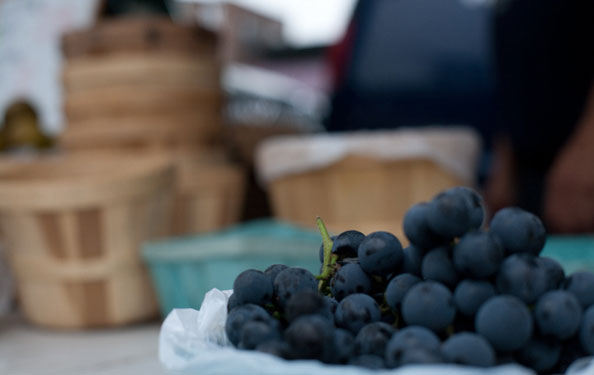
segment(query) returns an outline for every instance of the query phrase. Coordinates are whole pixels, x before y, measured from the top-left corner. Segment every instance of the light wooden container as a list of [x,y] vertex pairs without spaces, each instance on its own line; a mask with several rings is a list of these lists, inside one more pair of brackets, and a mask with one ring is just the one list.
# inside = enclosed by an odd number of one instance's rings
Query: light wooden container
[[316,216],[322,217],[331,232],[337,233],[352,229],[367,233],[380,230],[390,231],[403,241],[402,220],[409,207],[418,202],[427,201],[443,189],[465,184],[461,179],[427,159],[396,160],[390,161],[355,155],[345,158],[325,168],[289,175],[273,181],[268,186],[274,214],[278,218],[314,228]]
[[220,83],[221,67],[216,54],[217,38],[215,34],[196,27],[177,25],[168,18],[150,17],[125,17],[99,22],[90,29],[66,34],[63,39],[63,50],[66,57],[63,72],[63,79],[65,91],[64,103],[67,125],[60,137],[60,144],[68,150],[155,149],[168,149],[176,151],[186,151],[213,142],[222,130],[221,117],[225,98]]
[[170,160],[160,157],[125,158],[120,155],[116,157],[79,155],[46,159],[20,165],[16,168],[3,168],[0,172],[0,223],[7,246],[9,263],[16,277],[20,303],[27,318],[38,325],[65,328],[76,328],[120,325],[154,317],[158,310],[153,290],[139,255],[139,247],[144,240],[161,236],[167,232],[166,222],[174,171]]
[[180,154],[176,159],[176,194],[171,223],[172,233],[178,235],[207,232],[221,229],[240,221],[245,193],[246,177],[244,172],[240,167],[228,162],[220,153]]

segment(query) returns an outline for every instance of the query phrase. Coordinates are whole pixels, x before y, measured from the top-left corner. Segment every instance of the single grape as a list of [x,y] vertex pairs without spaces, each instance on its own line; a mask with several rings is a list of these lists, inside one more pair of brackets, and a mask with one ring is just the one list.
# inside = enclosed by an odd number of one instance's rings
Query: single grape
[[499,295],[491,298],[481,305],[476,315],[475,324],[476,332],[484,337],[488,340],[495,350],[502,351],[514,351],[520,349],[528,342],[532,335],[533,329],[533,320],[530,311],[522,301],[516,297],[509,295]]
[[229,298],[227,304],[227,312],[229,312],[236,307],[240,306],[240,305],[235,294],[232,294]]
[[334,345],[333,343],[334,351],[334,363],[345,363],[351,358],[355,351],[355,338],[351,332],[347,330],[340,328],[336,328],[334,334]]
[[361,328],[356,337],[355,344],[359,355],[373,354],[382,357],[384,356],[387,344],[395,332],[397,330],[392,326],[383,322],[374,322],[368,324]]
[[563,268],[559,262],[551,258],[547,257],[540,256],[536,257],[536,261],[539,267],[544,270],[547,280],[549,281],[547,290],[552,290],[561,288],[565,279],[565,273]]
[[463,275],[474,278],[487,278],[493,275],[497,272],[504,257],[504,250],[499,240],[489,232],[485,231],[476,231],[466,233],[460,240],[454,248],[453,255],[453,262],[456,270]]
[[400,268],[403,262],[403,250],[400,242],[393,234],[386,232],[380,231],[369,234],[364,238],[359,246],[358,252],[358,256],[361,267],[369,274],[381,276],[386,276],[394,272]]
[[267,303],[272,301],[273,293],[273,285],[269,276],[258,270],[253,269],[249,269],[239,274],[235,280],[233,286],[233,295],[235,295],[238,304],[245,304],[250,303],[263,306]]
[[385,363],[383,358],[379,356],[367,354],[368,355],[362,355],[351,358],[348,363],[350,365],[361,367],[374,370],[385,368]]
[[465,279],[458,284],[454,292],[454,301],[458,311],[463,315],[468,316],[474,316],[482,304],[487,300],[495,295],[495,289],[491,283],[483,280],[479,280]]
[[407,349],[423,349],[428,352],[439,352],[440,348],[440,340],[432,331],[424,327],[416,326],[408,326],[395,333],[386,346],[385,356],[388,367],[393,368],[400,365],[402,356]]
[[429,204],[427,220],[430,230],[442,237],[448,238],[459,237],[471,229],[473,224],[471,216],[473,208],[466,195],[454,190],[446,190],[436,195]]
[[563,374],[567,373],[568,367],[575,363],[575,361],[588,355],[580,342],[579,336],[575,336],[565,341],[561,347],[561,352],[558,360],[553,370],[555,374]]
[[404,297],[401,308],[404,321],[409,325],[417,325],[425,327],[437,332],[445,330],[454,320],[456,313],[455,305],[452,294],[448,288],[438,282],[430,281],[424,281],[414,285]]
[[285,333],[285,338],[288,344],[290,352],[290,357],[296,359],[317,359],[326,362],[331,361],[333,351],[334,337],[334,328],[332,324],[328,324],[328,320],[318,315],[307,315],[298,318],[290,324]]
[[334,322],[334,317],[329,304],[324,296],[315,291],[307,290],[302,290],[293,295],[288,301],[285,307],[285,317],[289,323],[304,315],[319,315],[329,320],[329,322]]
[[422,260],[424,255],[424,251],[418,247],[413,245],[409,245],[408,247],[404,248],[403,253],[404,257],[401,273],[409,273],[421,277],[422,274],[421,271]]
[[540,297],[536,304],[534,311],[534,316],[536,324],[541,334],[547,336],[552,336],[561,340],[567,339],[574,335],[578,330],[582,315],[582,309],[580,304],[576,297],[570,292],[562,290],[554,290],[546,293]]
[[280,334],[278,325],[273,323],[273,319],[265,322],[261,321],[250,321],[245,324],[241,330],[240,339],[238,346],[240,349],[253,350],[259,345],[267,341],[280,339]]
[[485,204],[483,198],[474,190],[470,188],[462,186],[458,186],[447,190],[455,194],[463,196],[467,199],[470,210],[470,225],[469,230],[477,230],[481,228],[483,224],[485,216]]
[[338,301],[334,298],[328,296],[324,296],[325,299],[327,304],[329,307],[332,314],[335,314],[337,306],[338,306]]
[[423,279],[440,282],[450,288],[454,288],[457,283],[459,278],[458,274],[450,257],[448,247],[438,247],[428,252],[423,259],[421,269]]
[[391,279],[385,291],[385,300],[392,309],[396,311],[400,306],[403,299],[406,294],[412,286],[422,281],[420,278],[414,275],[406,273],[403,273]]
[[269,323],[273,318],[267,313],[265,309],[260,306],[252,304],[246,304],[235,308],[229,312],[226,320],[225,329],[227,336],[233,345],[237,346],[240,342],[242,329],[245,324],[251,321]]
[[372,288],[372,281],[368,274],[357,264],[346,264],[340,268],[332,278],[330,283],[332,295],[339,301],[348,295],[356,293],[363,293],[367,294],[371,292]]
[[579,338],[582,346],[585,351],[591,355],[594,355],[594,305],[588,308],[584,313],[579,332]]
[[418,203],[410,207],[405,214],[403,221],[403,230],[405,235],[411,243],[416,247],[424,250],[433,248],[443,244],[448,241],[432,232],[427,222],[429,203],[425,202]]
[[264,274],[269,276],[271,283],[274,283],[274,281],[277,275],[282,271],[290,267],[287,266],[282,264],[276,264],[269,266],[264,272]]
[[582,306],[585,309],[594,304],[594,274],[590,272],[580,271],[582,272],[576,272],[570,275],[567,279],[563,285],[563,289],[568,291],[575,295]]
[[545,372],[553,369],[559,360],[561,353],[561,344],[558,340],[539,338],[533,338],[524,346],[523,346],[516,356],[519,363],[520,363],[531,368],[539,373]]
[[475,333],[465,332],[453,335],[444,342],[441,347],[441,352],[446,362],[481,367],[487,367],[494,366],[496,355],[494,350],[485,338]]
[[535,256],[527,253],[517,253],[506,257],[502,263],[496,278],[496,287],[501,294],[509,294],[517,297],[527,304],[534,304],[540,296],[548,290],[550,283],[547,277],[547,272],[545,268],[539,265]]
[[350,258],[358,256],[358,247],[365,237],[364,233],[354,230],[349,230],[344,232],[343,232],[334,238],[333,241],[332,253],[338,255],[342,258]]
[[338,305],[335,315],[336,326],[347,329],[356,335],[363,326],[370,323],[380,321],[381,313],[377,303],[373,298],[365,294],[351,294],[343,299]]
[[533,255],[537,255],[541,252],[546,240],[546,232],[544,226],[539,218],[533,214],[518,207],[508,207],[497,211],[492,220],[490,226],[490,231],[501,240],[503,246],[508,253],[529,253]]
[[305,269],[297,267],[291,267],[280,272],[274,280],[274,293],[280,306],[284,307],[290,298],[295,294],[301,291],[306,290],[317,291],[317,282],[313,274]]

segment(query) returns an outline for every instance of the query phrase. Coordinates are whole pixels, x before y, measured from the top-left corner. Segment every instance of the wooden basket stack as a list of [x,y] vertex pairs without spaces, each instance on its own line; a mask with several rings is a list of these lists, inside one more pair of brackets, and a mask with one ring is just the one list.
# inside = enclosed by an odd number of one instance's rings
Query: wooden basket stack
[[216,35],[193,27],[176,25],[167,18],[118,18],[99,22],[92,29],[65,34],[63,41],[65,64],[63,74],[67,127],[61,137],[61,143],[66,149],[119,148],[189,150],[212,141],[220,129],[221,113],[223,98],[220,82],[220,68],[216,56]]
[[101,21],[91,29],[67,34],[62,41],[66,60],[63,74],[67,126],[60,139],[61,146],[70,151],[90,150],[165,153],[173,158],[177,167],[175,204],[170,223],[171,234],[184,234],[208,231],[221,228],[239,220],[243,201],[244,180],[242,171],[221,156],[215,142],[222,134],[222,113],[224,98],[220,80],[221,67],[217,58],[217,38],[215,34],[196,27],[177,25],[167,18],[150,17],[134,18],[127,17]]

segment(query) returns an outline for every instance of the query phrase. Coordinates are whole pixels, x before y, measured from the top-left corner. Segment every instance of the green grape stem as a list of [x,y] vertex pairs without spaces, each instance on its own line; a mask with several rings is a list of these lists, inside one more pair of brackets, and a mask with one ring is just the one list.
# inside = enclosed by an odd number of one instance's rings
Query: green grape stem
[[333,242],[322,219],[320,217],[316,217],[316,223],[322,236],[323,250],[323,264],[322,273],[316,277],[320,281],[318,285],[318,290],[321,292],[325,292],[328,287],[328,282],[333,275],[335,271],[335,267],[337,260],[337,256],[332,254],[332,250]]

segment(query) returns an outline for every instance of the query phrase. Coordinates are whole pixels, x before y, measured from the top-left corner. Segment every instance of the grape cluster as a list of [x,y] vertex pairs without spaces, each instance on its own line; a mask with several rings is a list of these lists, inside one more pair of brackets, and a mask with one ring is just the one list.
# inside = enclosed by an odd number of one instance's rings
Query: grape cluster
[[594,354],[594,273],[579,272],[566,276],[560,264],[553,259],[539,256],[546,239],[544,226],[538,217],[519,208],[511,207],[497,211],[487,228],[482,197],[471,188],[457,187],[441,192],[430,201],[413,205],[404,216],[403,230],[411,245],[405,248],[394,234],[382,231],[366,234],[351,229],[331,238],[321,223],[323,244],[320,250],[321,274],[317,276],[302,268],[273,265],[264,271],[246,270],[234,281],[234,293],[229,301],[226,333],[233,345],[241,349],[262,351],[287,359],[313,359],[332,364],[349,364],[373,369],[394,368],[408,364],[449,363],[486,367],[504,363],[516,362],[542,373],[563,372],[575,359]]

